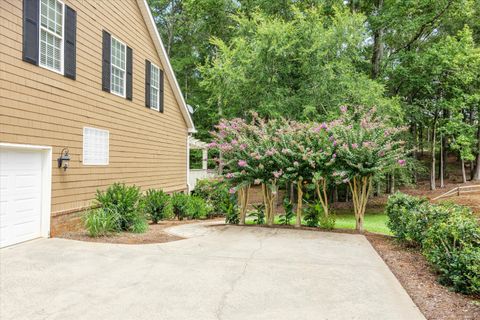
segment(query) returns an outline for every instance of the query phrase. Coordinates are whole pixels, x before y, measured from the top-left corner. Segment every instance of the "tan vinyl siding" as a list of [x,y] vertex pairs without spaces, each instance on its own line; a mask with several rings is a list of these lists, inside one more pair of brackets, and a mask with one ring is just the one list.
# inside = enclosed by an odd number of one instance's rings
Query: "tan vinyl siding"
[[[63,1],[77,11],[77,77],[75,81],[56,73],[22,61],[22,0],[1,0],[0,5],[0,142],[53,146],[52,213],[88,206],[97,188],[104,188],[117,180],[144,188],[162,188],[168,192],[186,189],[187,182],[186,161],[187,127],[169,82],[165,79],[164,114],[145,107],[145,58],[164,69],[161,63],[140,11],[135,0],[99,0]],[[102,60],[102,30],[106,30],[133,49],[133,102],[101,90]],[[110,130],[109,166],[84,166],[82,162],[83,128],[86,126]],[[71,156],[70,167],[66,172],[56,167],[56,159],[64,146],[69,146]]]

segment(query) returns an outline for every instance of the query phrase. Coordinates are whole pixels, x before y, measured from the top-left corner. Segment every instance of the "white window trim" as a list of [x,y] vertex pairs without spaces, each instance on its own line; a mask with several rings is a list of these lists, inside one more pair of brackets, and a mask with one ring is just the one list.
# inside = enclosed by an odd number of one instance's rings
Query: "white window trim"
[[125,57],[124,62],[125,60],[125,65],[123,69],[119,66],[115,66],[115,68],[117,68],[123,71],[123,95],[112,90],[112,80],[110,80],[110,92],[115,95],[119,96],[123,98],[126,98],[126,75],[127,55],[127,47],[126,43],[125,43],[112,35],[111,34],[110,49],[110,79],[112,78],[113,70],[113,58],[112,60],[113,52],[113,48],[112,44],[113,40],[117,41],[122,45],[125,47]]
[[41,1],[39,1],[39,18],[38,23],[39,27],[38,42],[38,65],[41,67],[54,72],[64,75],[64,55],[65,21],[65,5],[63,1],[55,0],[62,5],[62,25],[61,48],[60,58],[61,62],[61,71],[57,70],[46,65],[42,65],[41,60],[41,36],[42,30],[46,31],[46,32],[51,34],[56,37],[59,35],[42,26],[41,19]]
[[[157,91],[157,106],[151,106],[152,109],[158,111],[160,110],[160,68],[156,65],[153,63],[151,63],[150,80],[150,89],[152,92],[152,88],[156,89]],[[153,80],[152,82],[153,74],[152,69],[154,68],[158,69],[158,87],[153,86]],[[150,91],[150,95],[151,97],[151,93]]]
[[[93,127],[84,127],[83,130],[83,134],[82,139],[83,137],[82,148],[82,164],[86,166],[105,166],[109,165],[110,152],[109,151],[110,141],[109,143],[110,138],[109,134],[109,130],[101,129]],[[94,130],[106,132],[108,137],[107,142],[107,152],[108,154],[106,163],[85,163],[85,154],[84,150],[86,149],[85,146],[85,130],[88,129],[92,129]]]

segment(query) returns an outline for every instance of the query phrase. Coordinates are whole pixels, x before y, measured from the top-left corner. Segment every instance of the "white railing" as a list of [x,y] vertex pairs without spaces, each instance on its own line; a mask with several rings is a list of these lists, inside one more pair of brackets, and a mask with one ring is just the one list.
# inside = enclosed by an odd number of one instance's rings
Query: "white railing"
[[433,200],[437,200],[443,198],[454,196],[459,196],[462,194],[472,193],[476,192],[480,192],[480,185],[471,185],[469,186],[462,186],[454,188],[439,196],[433,199]]
[[189,182],[190,190],[194,189],[197,182],[197,180],[202,179],[215,177],[215,171],[211,170],[199,169],[190,169]]

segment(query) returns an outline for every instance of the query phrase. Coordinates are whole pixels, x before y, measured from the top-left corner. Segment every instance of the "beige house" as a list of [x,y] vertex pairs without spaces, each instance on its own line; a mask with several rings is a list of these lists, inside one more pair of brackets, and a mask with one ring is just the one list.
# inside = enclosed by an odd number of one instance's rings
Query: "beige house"
[[79,213],[90,205],[96,191],[118,181],[139,186],[144,190],[148,188],[161,188],[167,192],[188,190],[188,137],[194,127],[148,6],[145,0],[22,0],[1,0],[0,8],[0,246],[5,246],[35,238],[58,234],[63,229],[79,224]]

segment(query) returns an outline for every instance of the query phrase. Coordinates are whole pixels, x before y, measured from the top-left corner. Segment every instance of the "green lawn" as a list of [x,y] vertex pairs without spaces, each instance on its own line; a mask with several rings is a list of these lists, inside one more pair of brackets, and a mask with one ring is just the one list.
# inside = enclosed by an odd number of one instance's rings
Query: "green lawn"
[[[390,235],[392,234],[386,224],[388,219],[384,212],[367,212],[365,216],[364,229],[371,232],[385,234]],[[355,220],[353,212],[347,211],[342,211],[340,212],[336,212],[336,219],[335,228],[342,229],[355,229]],[[247,218],[246,224],[254,224],[252,218]],[[279,218],[278,215],[275,219],[275,224],[279,224]],[[295,219],[291,219],[291,225],[295,224]]]
[[[390,235],[392,234],[386,224],[388,219],[385,213],[381,212],[375,213],[371,213],[367,212],[365,216],[364,229],[371,232],[380,233]],[[353,212],[343,212],[336,214],[336,219],[335,228],[348,229],[355,229],[355,220]]]

